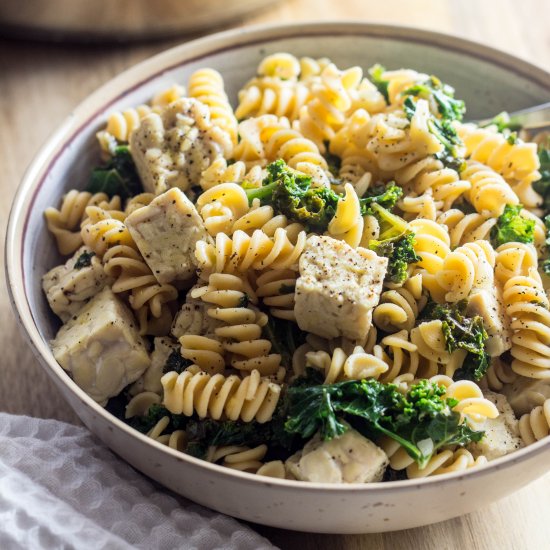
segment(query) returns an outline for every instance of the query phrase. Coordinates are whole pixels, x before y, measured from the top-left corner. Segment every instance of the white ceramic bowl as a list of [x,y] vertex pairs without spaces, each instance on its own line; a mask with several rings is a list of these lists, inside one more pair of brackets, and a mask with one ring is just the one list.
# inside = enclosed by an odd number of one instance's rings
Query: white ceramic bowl
[[550,74],[527,63],[489,48],[447,36],[407,28],[351,23],[331,23],[257,28],[227,32],[179,46],[142,63],[114,79],[81,104],[42,149],[24,177],[13,204],[7,236],[6,263],[11,296],[21,325],[39,360],[84,423],[115,452],[139,470],[173,490],[211,508],[239,518],[283,528],[329,533],[360,533],[403,529],[440,521],[477,509],[522,487],[547,471],[550,438],[473,471],[417,480],[361,485],[328,485],[264,478],[227,469],[178,453],[142,435],[109,414],[82,391],[56,363],[47,344],[58,326],[39,287],[42,273],[60,262],[52,239],[46,230],[42,213],[47,206],[57,204],[62,194],[71,187],[84,185],[89,170],[99,155],[93,134],[104,125],[107,113],[113,110],[142,103],[166,84],[185,80],[196,68],[210,66],[222,72],[233,100],[239,87],[251,76],[263,55],[285,50],[297,55],[330,56],[341,68],[357,64],[365,68],[377,61],[391,68],[409,67],[437,75],[457,88],[457,96],[465,99],[471,117],[489,116],[504,109],[513,110],[547,101],[550,93]]

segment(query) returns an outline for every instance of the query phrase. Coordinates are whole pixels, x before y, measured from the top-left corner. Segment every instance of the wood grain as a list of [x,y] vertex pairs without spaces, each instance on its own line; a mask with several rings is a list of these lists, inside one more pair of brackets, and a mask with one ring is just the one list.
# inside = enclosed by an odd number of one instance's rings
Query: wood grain
[[[100,85],[124,69],[145,58],[178,43],[184,39],[128,45],[69,45],[13,41],[0,38],[0,210],[0,272],[3,277],[4,235],[11,199],[25,168],[39,147],[75,105]],[[292,21],[349,19],[416,26],[469,38],[501,49],[550,69],[550,35],[548,28],[550,5],[546,0],[485,0],[481,2],[474,0],[386,0],[382,2],[370,0],[288,0],[245,20],[242,24]],[[550,475],[515,494],[475,513],[442,523],[418,529],[386,534],[347,536],[312,535],[256,526],[258,530],[282,548],[307,550],[406,549],[441,549],[469,548],[482,550],[548,548],[550,537]],[[0,410],[20,414],[78,422],[77,418],[38,365],[16,325],[6,291],[0,292]]]

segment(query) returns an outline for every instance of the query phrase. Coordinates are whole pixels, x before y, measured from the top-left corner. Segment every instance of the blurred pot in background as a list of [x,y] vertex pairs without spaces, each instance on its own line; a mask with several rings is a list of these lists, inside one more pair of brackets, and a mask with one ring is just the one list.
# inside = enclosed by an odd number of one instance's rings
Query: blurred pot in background
[[33,37],[61,39],[125,41],[140,39],[161,38],[184,33],[191,33],[235,21],[249,12],[273,4],[277,0],[0,0],[0,32],[6,32],[23,37]]

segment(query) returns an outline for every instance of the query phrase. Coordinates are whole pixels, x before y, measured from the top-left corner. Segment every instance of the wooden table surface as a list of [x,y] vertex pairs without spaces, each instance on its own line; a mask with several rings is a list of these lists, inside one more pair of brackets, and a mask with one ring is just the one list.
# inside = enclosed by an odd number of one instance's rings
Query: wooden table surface
[[[183,38],[166,41],[127,45],[61,45],[0,39],[0,197],[0,272],[3,277],[4,235],[11,199],[25,168],[37,150],[75,105],[100,85],[124,69],[149,56],[181,42]],[[449,33],[481,42],[501,49],[550,69],[550,2],[546,0],[415,0],[336,0],[288,0],[245,20],[242,24],[282,21],[348,19],[409,25]],[[314,535],[261,527],[257,529],[281,548],[348,550],[364,548],[374,549],[450,549],[467,547],[477,549],[550,549],[550,474],[519,492],[484,509],[460,518],[422,528],[386,534],[347,536]],[[0,285],[0,410],[79,423],[78,419],[37,364],[17,327],[4,290]]]

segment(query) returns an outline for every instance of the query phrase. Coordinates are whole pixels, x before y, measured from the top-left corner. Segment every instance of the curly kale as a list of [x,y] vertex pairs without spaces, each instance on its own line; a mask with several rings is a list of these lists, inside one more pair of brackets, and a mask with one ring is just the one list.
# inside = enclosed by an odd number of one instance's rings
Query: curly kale
[[541,178],[537,181],[533,183],[534,190],[542,196],[543,200],[542,208],[546,214],[550,214],[550,139],[547,147],[540,147],[538,153],[540,164],[540,168]]
[[374,186],[368,189],[364,197],[360,199],[361,213],[362,216],[368,215],[377,215],[375,210],[373,210],[372,205],[376,204],[387,210],[392,210],[398,201],[403,195],[403,189],[395,184],[393,181],[388,183]]
[[466,422],[461,422],[460,414],[451,410],[458,401],[444,398],[445,389],[424,379],[412,386],[406,395],[401,394],[395,385],[382,383],[372,379],[346,381],[333,384],[312,384],[303,383],[290,386],[285,397],[284,412],[286,419],[284,427],[287,432],[309,439],[318,432],[324,440],[329,440],[346,432],[349,424],[369,439],[384,435],[397,441],[422,469],[438,449],[447,445],[464,445],[472,441],[479,441],[484,434],[471,429]]
[[479,316],[470,317],[466,316],[467,301],[463,300],[453,304],[439,304],[430,301],[422,311],[421,320],[432,320],[437,319],[442,321],[442,328],[447,350],[451,353],[459,348],[468,352],[460,369],[455,372],[453,379],[480,380],[486,372],[489,364],[489,357],[485,350],[485,346],[488,336],[483,324],[483,319]]
[[182,429],[185,427],[188,421],[188,416],[173,414],[161,404],[154,404],[149,407],[147,413],[143,416],[135,416],[125,421],[128,423],[128,424],[142,433],[148,433],[162,418],[167,417],[169,418],[169,423],[165,429],[167,433],[175,430]]
[[95,256],[95,252],[91,251],[83,251],[79,256],[74,265],[74,269],[81,269],[85,267],[87,267],[91,265],[93,256]]
[[106,194],[110,197],[117,195],[123,200],[136,195],[143,191],[142,185],[138,175],[128,146],[122,145],[116,147],[112,157],[105,166],[98,167],[93,170],[86,190],[92,193],[97,193],[102,192]]
[[260,188],[245,189],[250,202],[258,197],[262,204],[270,204],[278,212],[283,214],[293,221],[302,223],[308,231],[324,232],[335,213],[336,207],[340,197],[333,190],[323,187],[311,187],[311,177],[300,173],[288,167],[281,158],[267,166],[267,175]]
[[[456,159],[460,158],[461,148],[463,144],[455,128],[453,127],[452,122],[456,118],[439,118],[431,114],[427,121],[428,131],[443,145],[444,149],[437,157],[441,160],[450,159],[448,158]],[[403,106],[404,111],[408,119],[411,121],[416,111],[416,103],[411,95],[408,95],[405,100]]]
[[[263,337],[270,341],[273,347],[273,352],[281,355],[281,365],[287,368],[291,368],[292,364],[292,357],[297,348],[305,342],[305,333],[298,328],[295,322],[282,319],[270,315],[267,323],[262,330]],[[290,292],[294,292],[294,287],[292,287]]]
[[433,99],[437,107],[440,118],[447,121],[458,120],[462,120],[465,110],[465,105],[463,101],[454,98],[454,88],[442,82],[436,76],[431,76],[426,81],[413,85],[404,91],[402,95],[416,97],[428,100]]
[[510,242],[529,243],[533,243],[534,239],[535,221],[521,216],[523,205],[506,205],[504,210],[491,230],[490,236],[492,245],[496,248],[502,244]]
[[231,421],[219,421],[211,419],[198,419],[192,418],[188,420],[186,427],[186,434],[187,440],[186,453],[199,458],[204,458],[209,446],[231,445],[255,447],[270,440],[270,434],[271,426],[268,424],[260,424],[255,421],[251,422]]
[[[244,189],[250,202],[255,199],[259,199],[262,204],[270,204],[276,212],[283,214],[290,220],[303,224],[308,231],[320,233],[325,231],[335,214],[338,203],[343,197],[331,189],[324,187],[312,187],[312,180],[310,176],[298,172],[287,166],[284,160],[280,159],[267,166],[267,175],[260,188]],[[402,195],[402,189],[392,182],[388,184],[374,187],[360,202],[362,215],[373,214],[373,205],[377,204],[389,209],[393,208]]]
[[174,371],[179,374],[185,370],[185,369],[193,364],[193,362],[183,357],[182,356],[179,351],[175,349],[170,354],[167,359],[163,368],[163,374]]
[[389,81],[383,79],[383,76],[386,71],[385,67],[379,64],[376,64],[368,70],[372,82],[383,96],[387,104],[389,104],[389,96],[388,91]]
[[394,283],[403,283],[408,277],[408,268],[411,263],[415,263],[421,260],[414,250],[415,236],[414,232],[407,232],[397,237],[384,240],[371,240],[369,243],[369,248],[374,251],[380,256],[388,257],[388,265],[385,279]]

